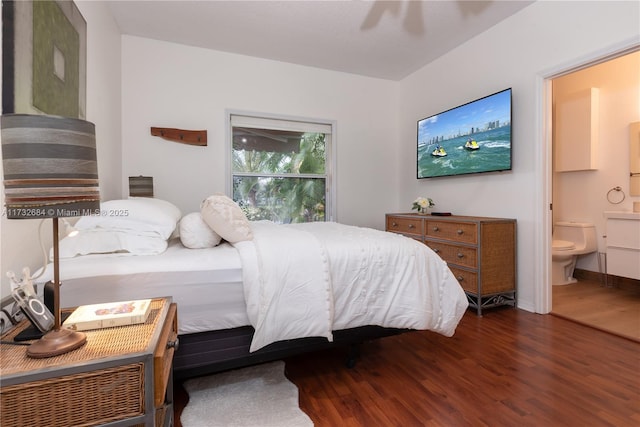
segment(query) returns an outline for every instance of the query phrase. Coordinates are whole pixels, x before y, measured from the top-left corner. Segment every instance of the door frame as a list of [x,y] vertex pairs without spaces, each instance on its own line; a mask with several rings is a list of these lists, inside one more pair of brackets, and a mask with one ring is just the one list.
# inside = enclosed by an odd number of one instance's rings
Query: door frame
[[625,55],[640,49],[640,41],[636,36],[607,47],[539,72],[536,78],[536,140],[540,142],[542,148],[536,151],[535,168],[536,182],[540,184],[536,188],[534,199],[537,207],[535,218],[536,235],[534,265],[534,295],[535,313],[547,314],[552,310],[551,265],[552,226],[552,184],[553,180],[552,159],[553,148],[552,127],[552,79]]

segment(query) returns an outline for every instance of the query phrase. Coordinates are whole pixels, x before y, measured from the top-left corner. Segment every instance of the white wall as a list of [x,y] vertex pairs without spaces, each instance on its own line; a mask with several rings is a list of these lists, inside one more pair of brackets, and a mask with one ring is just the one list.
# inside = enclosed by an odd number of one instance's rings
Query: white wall
[[[636,52],[554,79],[553,84],[554,99],[562,99],[568,95],[593,87],[599,89],[599,135],[595,153],[597,169],[592,171],[582,171],[554,173],[553,182],[553,190],[554,222],[564,220],[595,223],[598,238],[598,250],[603,253],[606,247],[603,236],[606,232],[606,223],[603,211],[632,211],[633,201],[640,201],[640,196],[630,196],[629,163],[629,124],[640,120],[640,52]],[[599,272],[598,258],[597,254],[590,254],[578,258],[577,268]],[[620,186],[625,195],[624,201],[622,193],[610,192],[608,201],[607,194],[615,186]],[[611,203],[622,201],[618,204]]]
[[[98,168],[101,196],[103,200],[120,197],[121,182],[120,105],[120,34],[107,6],[103,2],[76,1],[77,6],[87,23],[87,103],[86,120],[93,122],[96,126],[96,134],[98,157]],[[22,267],[29,266],[32,272],[41,266],[43,258],[39,243],[37,230],[40,220],[7,220],[3,214],[1,227],[2,233],[1,245],[0,276],[1,281],[0,294],[4,298],[9,292],[9,283],[5,272],[12,270],[21,276]],[[43,236],[50,247],[52,228],[49,219],[43,228]]]
[[[225,135],[225,113],[227,109],[333,120],[337,122],[336,148],[337,152],[337,218],[340,222],[380,228],[384,228],[384,213],[397,207],[396,141],[398,83],[389,81],[209,50],[131,36],[123,36],[122,109],[123,137],[123,185],[127,185],[127,176],[145,175],[154,176],[154,196],[174,202],[184,213],[198,211],[200,202],[213,192],[225,192],[227,157]],[[204,147],[181,144],[150,135],[150,127],[165,127],[208,131],[208,145]]]
[[[408,210],[413,199],[420,195],[431,197],[437,204],[437,209],[465,215],[479,215],[514,218],[518,221],[518,261],[518,306],[531,311],[535,310],[536,278],[540,279],[542,273],[534,270],[534,259],[541,237],[535,233],[542,228],[539,215],[551,201],[545,201],[542,207],[533,202],[543,183],[537,178],[539,150],[544,150],[540,116],[541,112],[539,79],[549,70],[599,51],[626,40],[639,38],[640,6],[637,2],[536,2],[523,10],[418,71],[400,83],[400,112],[398,148],[400,153],[398,167],[401,208]],[[508,87],[513,87],[513,171],[471,176],[415,180],[416,151],[415,146],[417,120]]]
[[87,23],[88,30],[87,67],[87,119],[96,125],[96,134],[98,157],[98,169],[100,184],[101,200],[108,200],[121,197],[122,154],[121,145],[121,40],[119,28],[111,16],[110,11],[105,2],[85,1],[75,1]]

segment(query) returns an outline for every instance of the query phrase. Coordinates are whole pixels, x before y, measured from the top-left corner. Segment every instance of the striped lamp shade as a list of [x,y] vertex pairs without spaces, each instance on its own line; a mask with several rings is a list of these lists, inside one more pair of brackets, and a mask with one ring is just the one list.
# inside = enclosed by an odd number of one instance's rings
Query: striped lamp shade
[[135,177],[129,177],[129,195],[133,197],[154,197],[153,181],[153,177],[141,176]]
[[93,123],[77,119],[40,115],[10,114],[1,116],[1,131],[6,213],[9,219],[40,218],[51,218],[90,215],[99,212],[100,202],[98,182],[95,128]]

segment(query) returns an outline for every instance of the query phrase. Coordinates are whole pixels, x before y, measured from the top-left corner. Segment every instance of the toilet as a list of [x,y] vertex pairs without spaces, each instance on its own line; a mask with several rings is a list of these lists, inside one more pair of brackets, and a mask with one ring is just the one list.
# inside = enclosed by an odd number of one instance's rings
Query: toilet
[[552,244],[552,285],[565,285],[577,282],[573,275],[578,255],[579,256],[597,251],[597,244],[596,233],[594,224],[577,222],[558,222],[554,225]]

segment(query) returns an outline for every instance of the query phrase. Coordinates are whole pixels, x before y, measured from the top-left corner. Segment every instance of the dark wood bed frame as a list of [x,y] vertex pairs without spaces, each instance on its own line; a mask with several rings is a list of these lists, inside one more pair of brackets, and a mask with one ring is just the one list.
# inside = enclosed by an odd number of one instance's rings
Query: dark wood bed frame
[[249,352],[250,345],[254,330],[251,326],[237,328],[189,334],[179,336],[179,345],[174,357],[174,377],[179,380],[205,375],[271,361],[307,352],[340,346],[346,348],[345,361],[348,367],[354,367],[358,354],[358,345],[366,341],[383,337],[399,334],[408,330],[369,326],[333,331],[333,343],[324,338],[303,338],[276,342],[252,353]]
[[[408,329],[385,328],[378,326],[367,326],[333,331],[333,342],[320,337],[294,339],[273,343],[254,352],[249,352],[251,342],[254,332],[254,328],[249,326],[235,328],[179,335],[178,347],[174,355],[173,374],[176,379],[181,380],[281,359],[295,355],[335,347],[342,347],[346,349],[345,360],[347,367],[354,367],[359,353],[358,348],[361,343],[375,339],[394,335],[408,331]],[[46,306],[53,310],[53,289],[49,281],[44,287],[44,301]]]

